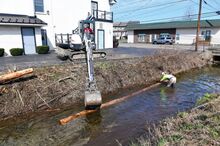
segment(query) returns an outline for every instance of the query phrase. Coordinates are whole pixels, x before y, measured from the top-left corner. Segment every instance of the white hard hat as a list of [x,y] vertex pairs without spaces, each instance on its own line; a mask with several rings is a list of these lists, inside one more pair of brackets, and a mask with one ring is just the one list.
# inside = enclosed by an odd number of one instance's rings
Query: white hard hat
[[165,75],[165,72],[162,72],[162,75]]

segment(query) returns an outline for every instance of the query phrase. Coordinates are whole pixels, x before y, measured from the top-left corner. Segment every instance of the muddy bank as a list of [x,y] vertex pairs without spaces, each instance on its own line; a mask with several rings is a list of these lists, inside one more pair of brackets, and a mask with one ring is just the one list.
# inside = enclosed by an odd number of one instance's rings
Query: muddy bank
[[[4,91],[0,96],[0,119],[12,116],[46,109],[50,109],[70,106],[78,103],[83,104],[84,93],[86,77],[86,64],[75,64],[71,63],[69,64],[40,68],[36,68],[35,71],[34,76],[21,80],[19,80],[0,86]],[[98,88],[102,93],[104,95],[115,92],[119,89],[124,88],[130,88],[140,86],[147,86],[156,83],[160,77],[161,70],[170,70],[174,73],[182,72],[194,68],[198,68],[207,64],[210,59],[210,55],[206,53],[190,52],[192,51],[184,52],[171,51],[167,52],[161,52],[156,55],[143,58],[117,60],[98,62],[95,65],[95,72]]]
[[220,128],[219,124],[220,120],[220,96],[217,94],[207,94],[198,101],[204,104],[199,105],[188,112],[184,112],[180,113],[174,118],[168,118],[161,122],[155,126],[155,125],[148,126],[147,134],[139,139],[131,145],[161,145],[165,146],[174,145],[199,145],[203,146],[212,145],[220,145]]

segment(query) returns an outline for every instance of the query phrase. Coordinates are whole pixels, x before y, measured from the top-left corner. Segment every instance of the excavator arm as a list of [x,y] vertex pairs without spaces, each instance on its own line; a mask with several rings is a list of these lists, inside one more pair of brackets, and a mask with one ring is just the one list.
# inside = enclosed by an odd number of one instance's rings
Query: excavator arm
[[96,81],[95,82],[94,72],[93,55],[93,42],[91,41],[91,37],[89,37],[89,34],[84,34],[84,40],[86,48],[86,55],[87,65],[88,77],[86,86],[85,97],[85,101],[84,99],[86,109],[93,109],[101,106],[102,102],[102,99],[100,91],[97,90]]

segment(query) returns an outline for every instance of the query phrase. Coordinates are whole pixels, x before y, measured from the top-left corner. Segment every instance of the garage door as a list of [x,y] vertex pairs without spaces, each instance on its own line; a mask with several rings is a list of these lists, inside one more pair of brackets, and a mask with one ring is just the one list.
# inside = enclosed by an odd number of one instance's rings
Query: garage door
[[22,28],[22,32],[23,46],[25,54],[36,54],[36,48],[35,41],[34,28]]

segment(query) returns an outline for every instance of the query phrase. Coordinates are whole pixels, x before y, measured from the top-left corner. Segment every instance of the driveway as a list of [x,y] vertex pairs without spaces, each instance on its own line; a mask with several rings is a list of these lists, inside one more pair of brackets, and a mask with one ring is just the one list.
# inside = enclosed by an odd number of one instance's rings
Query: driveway
[[13,70],[15,66],[17,69],[21,69],[30,67],[34,67],[45,66],[51,65],[62,64],[66,62],[59,60],[56,56],[56,54],[52,52],[53,53],[48,54],[44,54],[38,55],[39,54],[33,55],[16,56],[12,57],[0,57],[0,71],[6,71],[10,69],[11,70]]

